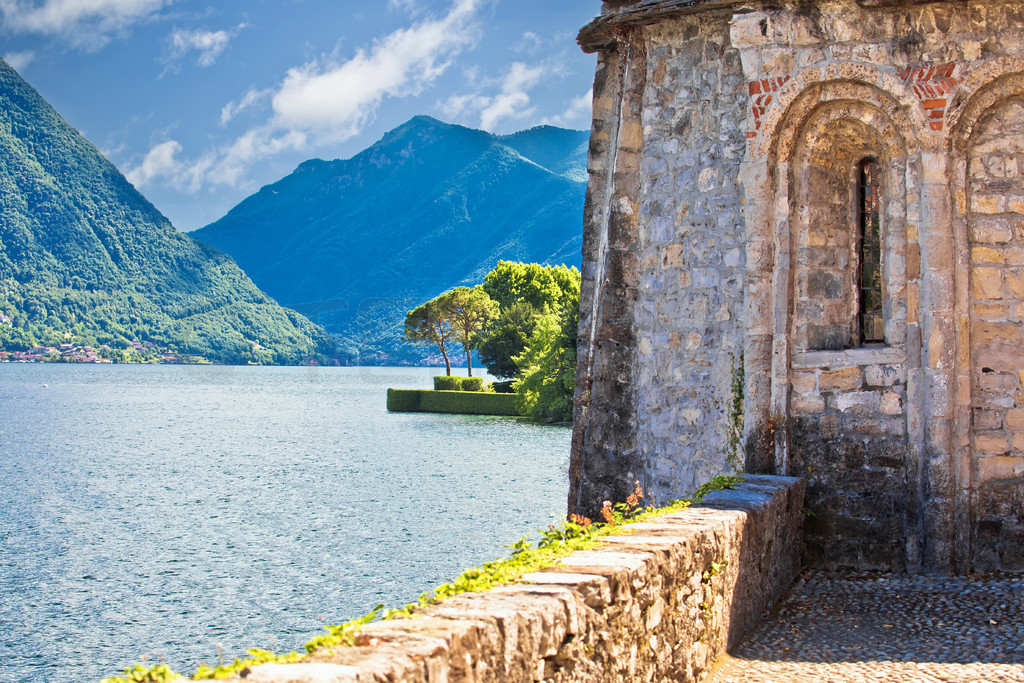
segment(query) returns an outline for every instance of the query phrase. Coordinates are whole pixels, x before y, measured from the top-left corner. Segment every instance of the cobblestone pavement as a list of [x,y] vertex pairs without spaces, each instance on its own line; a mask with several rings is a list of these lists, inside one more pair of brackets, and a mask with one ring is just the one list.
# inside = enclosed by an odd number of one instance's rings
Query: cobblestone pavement
[[923,577],[870,573],[840,573],[805,571],[777,610],[734,650],[716,664],[705,683],[805,682],[824,683],[852,683],[890,681],[1024,682],[1024,577]]

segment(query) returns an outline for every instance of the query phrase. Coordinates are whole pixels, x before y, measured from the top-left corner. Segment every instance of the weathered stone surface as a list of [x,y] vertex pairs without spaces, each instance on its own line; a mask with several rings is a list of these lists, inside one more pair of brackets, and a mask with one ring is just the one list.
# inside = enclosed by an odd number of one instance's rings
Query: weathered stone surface
[[267,683],[328,683],[472,681],[493,682],[649,680],[696,681],[728,647],[734,646],[784,594],[800,571],[800,528],[803,522],[803,483],[792,478],[750,476],[734,490],[714,492],[706,497],[702,506],[663,516],[651,522],[626,526],[629,535],[610,537],[608,546],[568,556],[551,568],[523,577],[525,582],[478,594],[464,594],[422,611],[416,618],[366,625],[354,646],[317,651],[306,664],[255,666],[243,680]]
[[[974,537],[979,540],[972,552],[972,566],[980,571],[1019,566],[1019,560],[1004,553],[1010,537],[999,523],[997,534],[991,521],[1000,516],[996,506],[1011,515],[1001,520],[1011,528],[1020,523],[1020,507],[1015,510],[1013,489],[1024,487],[1024,440],[1015,437],[1024,427],[1024,398],[1021,394],[1020,368],[1024,358],[1024,331],[1019,317],[1014,317],[1013,310],[1023,310],[1024,295],[1019,268],[1012,267],[1024,242],[1007,212],[1019,213],[1020,202],[1009,193],[1022,190],[1021,163],[1024,158],[1024,96],[1011,97],[990,108],[979,123],[967,151],[969,168],[968,189],[980,201],[972,202],[967,218],[971,240],[971,331],[973,439],[971,443],[977,469]],[[1004,364],[991,363],[993,349],[1014,360]]]
[[[734,470],[738,461],[758,471],[810,475],[808,501],[827,501],[827,515],[810,546],[838,549],[841,564],[899,567],[912,571],[982,571],[997,567],[1007,540],[976,529],[1009,489],[995,482],[1024,486],[1024,478],[986,458],[1024,457],[1024,431],[1015,426],[1024,391],[1019,376],[1024,349],[1024,40],[1024,5],[1018,0],[907,2],[758,3],[615,0],[580,34],[581,43],[632,76],[621,101],[623,116],[639,116],[643,135],[628,138],[631,170],[614,178],[633,200],[635,240],[621,248],[634,251],[636,270],[598,284],[586,296],[609,302],[637,336],[618,335],[621,385],[614,385],[615,410],[588,414],[592,447],[574,447],[574,456],[596,472],[630,473],[660,497],[681,495],[714,473]],[[864,162],[876,162],[880,266],[871,288],[882,315],[864,310],[862,247],[872,211],[859,182]],[[599,217],[614,214],[614,187],[594,174],[586,212],[589,238]],[[863,446],[900,465],[866,473],[831,463],[829,453],[853,453]],[[852,496],[866,496],[876,487],[902,504],[852,517],[843,512]],[[744,361],[742,457],[737,452],[732,371]],[[605,146],[591,160],[597,170],[615,161]],[[599,66],[596,93],[615,99]],[[887,550],[869,558],[867,538],[878,538]],[[576,395],[581,406],[598,393],[590,383]],[[595,132],[607,128],[604,108],[595,115]],[[580,329],[583,347],[600,343]]]

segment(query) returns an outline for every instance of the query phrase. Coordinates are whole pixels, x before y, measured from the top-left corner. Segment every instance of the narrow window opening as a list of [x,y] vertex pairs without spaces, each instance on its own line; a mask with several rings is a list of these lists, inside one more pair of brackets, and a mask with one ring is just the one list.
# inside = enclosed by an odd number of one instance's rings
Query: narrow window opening
[[859,165],[858,199],[859,211],[859,243],[858,276],[859,292],[858,315],[860,343],[865,344],[884,343],[884,326],[881,253],[880,191],[879,170],[877,161],[868,158]]

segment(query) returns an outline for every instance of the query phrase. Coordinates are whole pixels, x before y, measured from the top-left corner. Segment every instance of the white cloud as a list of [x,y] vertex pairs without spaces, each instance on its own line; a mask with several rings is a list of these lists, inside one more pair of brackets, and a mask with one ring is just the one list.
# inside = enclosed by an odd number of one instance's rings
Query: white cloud
[[35,58],[35,51],[16,51],[4,54],[3,58],[15,71],[22,72]]
[[269,126],[264,126],[249,130],[229,145],[207,156],[190,169],[190,189],[196,189],[205,182],[237,186],[243,181],[251,165],[255,162],[282,152],[303,149],[309,143],[309,136],[306,132],[297,130],[276,130]]
[[259,90],[251,87],[240,100],[228,102],[222,109],[220,118],[222,126],[225,125],[243,111],[251,107],[272,94],[272,90]]
[[154,178],[166,176],[173,176],[180,172],[183,166],[182,162],[176,159],[176,155],[182,151],[182,145],[173,139],[158,144],[150,150],[139,165],[128,170],[125,175],[130,182],[137,187],[143,186]]
[[128,175],[138,185],[161,178],[179,187],[195,190],[208,183],[236,185],[243,181],[251,164],[282,152],[304,149],[313,142],[326,143],[339,142],[357,135],[373,118],[383,99],[414,96],[429,88],[462,50],[473,44],[478,32],[473,20],[481,0],[456,0],[445,17],[420,22],[387,35],[343,61],[332,58],[312,61],[289,70],[278,87],[271,91],[250,90],[240,100],[228,103],[221,111],[221,122],[228,123],[242,110],[252,106],[265,97],[270,97],[273,114],[264,124],[251,128],[232,142],[188,163],[179,162],[180,146],[170,140],[154,147]]
[[453,96],[440,105],[442,110],[450,119],[479,115],[479,128],[494,132],[500,123],[506,120],[514,121],[532,117],[536,112],[536,108],[532,106],[529,91],[546,77],[559,72],[549,64],[543,63],[531,66],[521,62],[515,62],[508,67],[503,77],[497,83],[500,91],[492,96],[479,93]]
[[0,11],[5,28],[16,32],[58,36],[68,39],[73,45],[87,49],[98,49],[108,42],[111,34],[125,30],[134,23],[149,18],[165,6],[170,4],[175,0],[0,0]]
[[581,126],[589,128],[592,116],[593,91],[592,87],[588,92],[576,98],[572,98],[564,111],[560,114],[544,118],[541,123],[563,127],[577,127]]
[[523,35],[519,42],[513,46],[513,50],[519,53],[526,52],[532,54],[536,54],[543,45],[543,40],[535,33],[531,31],[527,31]]
[[170,59],[177,59],[192,51],[199,52],[196,63],[201,66],[211,66],[220,54],[224,52],[234,34],[244,26],[244,24],[237,27],[230,32],[224,30],[210,31],[198,29],[193,31],[175,30],[170,37],[171,46]]
[[387,97],[407,97],[419,94],[432,84],[451,64],[451,59],[475,39],[475,31],[469,24],[478,0],[458,0],[447,16],[439,20],[421,22],[407,29],[398,30],[378,41],[368,50],[361,49],[344,63],[309,63],[290,70],[280,88],[273,96],[274,122],[277,128],[309,131],[326,140],[339,141],[355,135],[374,115],[380,102]]
[[422,9],[419,4],[419,0],[388,0],[387,5],[388,9],[392,11],[402,11],[412,15],[418,14]]
[[513,63],[503,82],[502,91],[481,113],[481,127],[486,130],[493,130],[496,124],[500,121],[507,118],[522,118],[532,115],[536,109],[529,107],[530,99],[527,91],[539,82],[548,70],[544,66],[530,67],[521,63]]

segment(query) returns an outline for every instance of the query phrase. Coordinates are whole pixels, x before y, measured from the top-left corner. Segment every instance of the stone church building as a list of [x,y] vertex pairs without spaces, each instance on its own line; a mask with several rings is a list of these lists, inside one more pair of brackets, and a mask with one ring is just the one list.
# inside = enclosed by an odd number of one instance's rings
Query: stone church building
[[1024,570],[1024,49],[1024,1],[606,0],[600,16],[580,31],[580,46],[598,54],[587,197],[575,425],[570,473],[570,510],[593,513],[605,499],[624,500],[636,479],[661,503],[684,496],[717,473],[741,471],[799,476],[807,482],[806,561],[810,566],[870,568],[910,572]]

